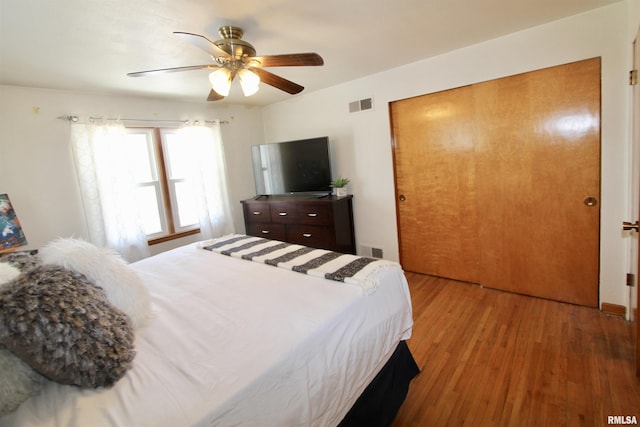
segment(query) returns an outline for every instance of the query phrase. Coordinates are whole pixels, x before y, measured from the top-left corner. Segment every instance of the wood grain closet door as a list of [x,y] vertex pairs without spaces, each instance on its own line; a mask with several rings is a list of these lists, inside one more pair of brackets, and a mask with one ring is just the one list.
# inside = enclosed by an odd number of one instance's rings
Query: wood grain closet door
[[[598,303],[600,182],[600,60],[593,59],[509,77],[393,103],[391,109],[393,127],[397,194],[405,200],[397,200],[401,261],[407,270],[478,283],[488,287],[595,307]],[[596,201],[592,207],[584,203],[590,196]]]
[[476,195],[476,182],[472,90],[471,86],[391,103],[392,126],[394,137],[394,155],[397,195],[399,199],[397,206],[401,262],[405,270],[471,282],[479,282],[479,264],[478,217]]
[[[483,207],[480,228],[482,277],[481,282],[484,286],[594,307],[598,307],[600,183],[600,60],[596,59],[559,66],[475,85],[474,95],[477,106],[477,132],[478,176],[478,198]],[[590,206],[584,199],[593,198],[596,205]]]

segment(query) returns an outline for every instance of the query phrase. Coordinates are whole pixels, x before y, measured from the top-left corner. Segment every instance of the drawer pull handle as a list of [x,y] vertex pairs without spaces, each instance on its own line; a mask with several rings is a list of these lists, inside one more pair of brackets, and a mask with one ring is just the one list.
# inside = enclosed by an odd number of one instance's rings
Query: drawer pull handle
[[286,216],[289,214],[286,212],[281,212],[280,211],[279,216]]
[[312,237],[312,234],[310,233],[303,233],[303,237],[308,238]]
[[261,233],[264,234],[268,234],[271,232],[268,230],[262,230]]
[[255,215],[261,215],[261,211],[253,211],[252,214]]
[[308,213],[307,215],[310,217],[316,217],[319,215],[316,213]]

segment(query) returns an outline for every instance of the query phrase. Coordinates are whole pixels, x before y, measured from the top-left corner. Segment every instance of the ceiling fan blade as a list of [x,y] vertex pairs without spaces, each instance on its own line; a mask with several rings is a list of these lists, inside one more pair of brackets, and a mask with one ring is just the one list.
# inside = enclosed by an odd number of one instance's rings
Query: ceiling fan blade
[[263,69],[255,67],[250,69],[259,75],[261,82],[269,85],[286,92],[290,94],[296,94],[302,91],[304,87],[293,82],[283,78]]
[[322,57],[316,53],[298,53],[296,54],[292,54],[272,55],[252,57],[251,60],[256,60],[260,62],[260,66],[265,67],[290,66],[319,66],[324,65],[324,61]]
[[128,76],[133,77],[138,77],[148,75],[165,73],[187,71],[203,69],[207,69],[220,68],[216,65],[210,64],[206,64],[202,65],[186,66],[169,68],[161,69],[151,70],[127,73]]
[[207,98],[207,101],[215,101],[220,100],[225,98],[224,96],[219,94],[212,89],[209,94]]
[[220,57],[227,58],[230,56],[228,53],[218,47],[210,40],[206,37],[201,35],[191,33],[183,32],[173,32],[178,36],[189,43],[200,48],[208,53],[213,57],[216,58]]

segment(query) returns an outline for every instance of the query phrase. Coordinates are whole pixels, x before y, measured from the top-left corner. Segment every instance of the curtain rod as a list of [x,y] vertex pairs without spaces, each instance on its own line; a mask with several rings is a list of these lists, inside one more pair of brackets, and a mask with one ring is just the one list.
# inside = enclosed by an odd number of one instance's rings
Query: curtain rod
[[[125,118],[110,118],[94,117],[90,116],[88,121],[93,122],[97,120],[124,121],[151,122],[172,122],[181,123],[184,125],[190,125],[191,123],[189,120],[170,119],[147,119]],[[58,119],[65,120],[73,123],[77,123],[79,121],[79,117],[76,115],[63,115],[56,118]],[[228,121],[220,120],[204,120],[205,125],[206,123],[212,124],[218,122],[221,124],[228,124]],[[200,121],[196,119],[193,123],[195,125],[199,125]]]

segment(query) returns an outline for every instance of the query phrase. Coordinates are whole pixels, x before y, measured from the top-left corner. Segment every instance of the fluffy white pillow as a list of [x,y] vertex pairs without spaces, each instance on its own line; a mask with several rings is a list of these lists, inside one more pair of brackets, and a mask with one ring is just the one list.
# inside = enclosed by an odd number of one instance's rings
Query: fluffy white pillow
[[112,250],[98,247],[84,240],[69,238],[60,238],[51,242],[40,250],[39,254],[43,263],[57,265],[85,275],[90,281],[104,290],[110,303],[121,310],[129,316],[135,329],[141,328],[148,320],[150,313],[150,297],[147,289],[138,275],[121,257],[118,253]]
[[4,284],[14,279],[21,274],[21,271],[16,267],[8,263],[0,262],[0,288]]

